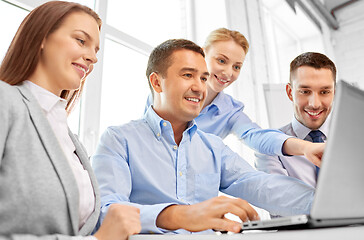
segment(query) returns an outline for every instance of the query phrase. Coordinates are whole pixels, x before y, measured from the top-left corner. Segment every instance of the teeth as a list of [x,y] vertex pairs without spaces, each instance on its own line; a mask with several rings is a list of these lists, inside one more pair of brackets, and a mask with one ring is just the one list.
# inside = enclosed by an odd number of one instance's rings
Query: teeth
[[80,67],[80,68],[84,73],[85,74],[86,74],[86,70],[84,68]]
[[216,78],[220,81],[224,83],[228,83],[230,81],[219,78],[216,76]]
[[200,102],[200,99],[194,98],[190,98],[188,97],[186,98],[188,101],[197,102],[195,103]]
[[322,112],[308,112],[309,115],[316,116]]
[[81,66],[77,64],[74,64],[76,67],[80,69],[86,74],[86,69]]

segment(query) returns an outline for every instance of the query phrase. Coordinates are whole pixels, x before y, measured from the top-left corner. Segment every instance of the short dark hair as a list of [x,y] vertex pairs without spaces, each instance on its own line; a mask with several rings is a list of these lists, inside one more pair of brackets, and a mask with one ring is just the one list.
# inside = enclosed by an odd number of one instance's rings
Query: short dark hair
[[170,39],[160,44],[154,48],[149,57],[146,73],[147,78],[150,89],[153,95],[153,88],[149,80],[149,76],[154,72],[161,74],[161,76],[165,76],[167,72],[167,69],[171,66],[173,62],[172,55],[175,51],[184,49],[193,51],[200,54],[205,57],[203,49],[192,41],[184,39]]
[[333,79],[336,86],[336,68],[334,63],[325,55],[320,53],[314,52],[305,52],[296,57],[291,63],[290,66],[290,82],[292,85],[292,80],[293,76],[296,72],[296,71],[299,67],[306,66],[312,67],[316,69],[320,69],[322,68],[329,69],[332,73]]

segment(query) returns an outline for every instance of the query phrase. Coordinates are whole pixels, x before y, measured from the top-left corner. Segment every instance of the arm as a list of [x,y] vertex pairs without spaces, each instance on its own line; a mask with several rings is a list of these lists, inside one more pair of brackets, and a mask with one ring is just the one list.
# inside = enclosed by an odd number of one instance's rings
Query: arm
[[102,136],[94,156],[92,156],[92,166],[93,168],[100,187],[101,201],[101,211],[100,222],[105,221],[107,212],[111,205],[115,203],[137,207],[140,211],[140,218],[142,227],[141,232],[146,233],[154,232],[157,233],[163,233],[163,231],[157,227],[155,223],[158,215],[165,207],[176,203],[165,203],[150,205],[144,205],[129,202],[132,189],[132,179],[129,165],[129,161],[127,151],[129,151],[125,140],[121,135],[120,137],[109,127]]
[[255,162],[255,166],[257,170],[265,172],[271,174],[278,174],[288,176],[288,172],[287,171],[280,160],[280,156],[270,156],[256,152],[255,153],[255,158],[256,156]]
[[[109,207],[109,211],[105,218],[104,222],[99,229],[94,235],[98,240],[127,240],[128,236],[140,232],[139,209],[132,207],[115,204]],[[57,240],[55,239],[63,240],[80,240],[80,238],[84,238],[84,240],[94,240],[86,235],[86,237],[78,236],[68,236],[59,234],[38,236],[29,234],[13,234],[7,237],[3,236],[0,236],[0,240],[32,240],[30,239],[39,240]]]
[[283,152],[288,155],[303,155],[315,165],[320,167],[321,163],[321,158],[322,158],[325,146],[325,143],[314,143],[307,141],[295,138],[288,138],[284,143],[283,148]]
[[276,129],[263,129],[255,123],[241,110],[235,113],[231,118],[230,121],[232,124],[231,132],[233,133],[240,139],[248,146],[254,150],[261,153],[272,156],[276,155],[280,156],[284,156],[283,149],[283,145],[287,139],[292,138],[292,136],[289,136]]
[[[49,235],[43,235],[41,236],[29,234],[12,234],[10,235],[5,235],[7,236],[0,235],[0,240],[80,240],[81,236],[68,236],[59,234]],[[86,239],[84,240],[87,240],[87,237],[83,237]]]
[[[5,204],[6,208],[0,208],[0,215],[2,215],[2,224],[5,228],[0,229],[0,240],[24,240],[36,239],[49,240],[57,239],[78,240],[83,238],[86,240],[93,240],[90,236],[84,237],[80,235],[76,236],[72,236],[72,230],[65,228],[59,231],[55,230],[60,228],[55,228],[54,224],[66,226],[70,224],[70,219],[60,217],[58,221],[49,220],[45,213],[47,206],[43,205],[42,214],[36,216],[44,215],[48,219],[46,224],[45,219],[34,217],[34,215],[28,214],[23,221],[17,222],[7,218],[12,211],[13,207],[17,207],[22,202],[17,201],[18,204],[9,204],[8,199],[1,197],[0,206]],[[22,101],[13,97],[20,93],[18,91],[12,92],[12,87],[8,87],[7,91],[3,91],[3,84],[0,80],[0,157],[0,166],[5,163],[3,158],[12,153],[6,152],[9,148],[9,144],[13,144],[9,140],[9,135],[14,135],[12,132],[12,123],[19,124],[16,120],[17,118],[15,114],[22,110],[21,106],[16,105]],[[107,223],[102,225],[96,236],[100,240],[107,240],[111,239],[126,240],[128,235],[135,233],[139,230],[137,221],[139,214],[137,209],[128,209],[131,207],[124,206],[127,208],[113,210],[105,217],[108,219]],[[8,188],[12,186],[6,185],[7,179],[6,174],[11,171],[0,172],[0,179],[5,180],[0,183],[0,189]],[[27,226],[27,222],[33,222],[38,227],[34,229],[31,224]],[[24,183],[16,186],[26,187],[24,181],[21,182]],[[35,183],[28,180],[29,184],[34,185]],[[13,160],[18,159],[20,164],[21,159],[13,158]],[[30,152],[25,151],[25,154]],[[53,231],[48,230],[53,228]],[[35,211],[34,209],[29,212]],[[16,224],[14,227],[12,224]],[[24,159],[26,159],[26,154]]]
[[290,177],[274,174],[269,174],[255,170],[243,159],[237,154],[233,152],[226,146],[223,150],[222,155],[221,191],[227,194],[247,200],[250,203],[258,207],[265,209],[275,215],[287,216],[299,214],[308,214],[310,211],[314,195],[314,188],[297,179]]
[[191,205],[173,205],[166,208],[158,215],[156,223],[158,227],[170,230],[185,229],[194,232],[212,229],[235,232],[239,232],[241,228],[239,223],[225,218],[224,214],[231,213],[239,217],[242,221],[255,220],[259,219],[258,215],[254,209],[245,201],[239,198],[235,199],[221,196],[207,200],[203,202]]
[[324,143],[313,143],[287,135],[280,131],[275,129],[261,129],[257,124],[253,123],[247,115],[242,111],[237,112],[231,119],[233,123],[232,132],[240,138],[247,145],[254,150],[264,154],[272,156],[276,155],[280,156],[291,155],[303,155],[315,165],[320,166],[321,160],[325,145]]
[[115,239],[126,240],[128,236],[139,233],[141,229],[140,220],[140,213],[139,209],[131,206],[127,206],[118,204],[112,204],[109,208],[107,213],[102,224],[99,229],[94,235],[98,240],[113,240]]

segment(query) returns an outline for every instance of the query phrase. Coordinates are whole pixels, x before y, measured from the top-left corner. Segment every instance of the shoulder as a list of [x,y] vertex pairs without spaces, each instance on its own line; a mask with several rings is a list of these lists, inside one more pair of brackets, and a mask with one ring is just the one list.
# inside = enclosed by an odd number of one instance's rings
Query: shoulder
[[19,102],[20,104],[22,101],[22,96],[19,91],[15,86],[10,85],[7,83],[0,80],[0,102],[1,110],[10,109],[14,108],[14,106],[17,106]]
[[0,97],[5,98],[11,98],[18,97],[20,94],[18,90],[13,86],[5,82],[0,80]]
[[291,134],[293,130],[292,125],[292,123],[290,123],[278,129],[281,131],[286,134],[288,134],[293,135]]
[[212,148],[221,148],[225,145],[221,137],[220,137],[216,135],[211,133],[207,133],[199,129],[198,128],[196,132],[197,136],[203,141],[205,145],[207,145]]
[[141,132],[143,132],[147,129],[145,128],[147,124],[145,120],[143,119],[139,119],[137,120],[133,120],[127,123],[115,126],[110,126],[104,131],[103,135],[106,136],[112,137],[113,136],[119,139],[124,138],[128,138],[126,137],[132,136]]
[[237,100],[228,94],[221,92],[218,96],[218,104],[222,105],[224,108],[224,110],[230,111],[235,109],[236,110],[240,110],[244,108],[244,104],[241,101]]

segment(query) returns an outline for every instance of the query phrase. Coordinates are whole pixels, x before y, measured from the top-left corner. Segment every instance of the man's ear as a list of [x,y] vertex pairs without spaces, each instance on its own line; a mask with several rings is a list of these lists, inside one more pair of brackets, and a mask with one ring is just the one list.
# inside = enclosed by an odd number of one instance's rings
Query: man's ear
[[158,93],[162,92],[161,82],[161,78],[159,74],[155,72],[152,72],[149,76],[149,80],[155,92],[156,91]]
[[289,99],[293,102],[292,89],[292,87],[290,83],[287,83],[286,86],[286,92]]

